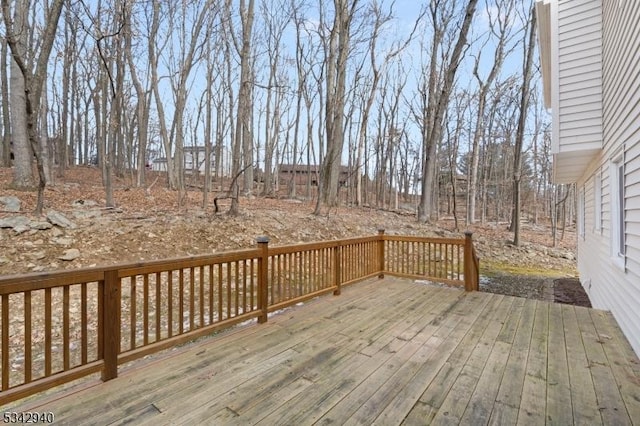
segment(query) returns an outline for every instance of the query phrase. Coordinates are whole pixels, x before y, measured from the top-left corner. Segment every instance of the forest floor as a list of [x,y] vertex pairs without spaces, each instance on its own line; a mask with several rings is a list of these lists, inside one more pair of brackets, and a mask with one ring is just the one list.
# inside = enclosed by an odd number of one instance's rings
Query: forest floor
[[[83,267],[211,253],[254,246],[257,236],[268,235],[271,245],[278,245],[370,235],[382,228],[389,234],[445,237],[462,236],[462,232],[455,232],[453,218],[445,218],[434,224],[419,223],[412,211],[389,211],[366,207],[341,207],[324,211],[323,215],[313,215],[314,200],[253,197],[240,199],[241,214],[234,217],[227,215],[229,200],[222,200],[221,212],[215,214],[212,201],[205,210],[202,206],[202,192],[196,188],[188,191],[183,204],[179,205],[177,192],[168,190],[163,178],[151,172],[147,179],[147,188],[134,188],[130,178],[115,179],[114,190],[116,209],[107,209],[99,171],[92,167],[74,167],[47,188],[45,194],[45,213],[55,209],[77,225],[74,229],[55,226],[44,230],[33,229],[18,233],[11,229],[0,229],[0,276],[5,275],[79,268]],[[482,290],[542,299],[548,296],[549,283],[554,279],[575,277],[575,231],[567,230],[557,246],[553,247],[550,228],[543,225],[522,224],[521,246],[514,246],[506,222],[471,226],[475,246],[481,260]],[[32,221],[47,220],[33,216],[37,192],[14,191],[10,186],[12,169],[0,168],[0,196],[15,196],[21,201],[20,212],[4,212],[0,206],[0,220],[24,215]],[[224,194],[213,190],[208,199]]]

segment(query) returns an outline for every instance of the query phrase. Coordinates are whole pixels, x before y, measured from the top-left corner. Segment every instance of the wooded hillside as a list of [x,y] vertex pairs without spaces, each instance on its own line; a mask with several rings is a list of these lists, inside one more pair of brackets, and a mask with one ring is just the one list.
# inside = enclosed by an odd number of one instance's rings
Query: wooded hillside
[[38,190],[37,213],[46,208],[46,187],[55,189],[74,165],[95,165],[101,172],[93,183],[102,187],[105,208],[125,204],[115,182],[125,182],[132,188],[150,187],[158,176],[172,192],[165,194],[180,206],[189,206],[190,188],[199,187],[205,207],[217,196],[230,213],[238,214],[241,197],[284,195],[314,203],[315,214],[346,205],[413,211],[422,223],[452,217],[457,230],[474,223],[511,222],[519,211],[524,222],[551,224],[572,222],[574,197],[571,188],[551,185],[549,121],[541,105],[533,2],[510,0],[425,1],[319,0],[255,0],[140,2],[117,0],[93,2],[2,0],[3,19],[0,25],[1,163],[12,168],[12,189]]

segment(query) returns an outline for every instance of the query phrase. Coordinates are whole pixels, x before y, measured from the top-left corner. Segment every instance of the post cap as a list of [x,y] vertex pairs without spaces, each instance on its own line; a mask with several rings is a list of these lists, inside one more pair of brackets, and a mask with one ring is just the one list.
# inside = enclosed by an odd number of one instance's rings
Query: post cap
[[382,234],[383,233],[385,232],[385,229],[383,228],[378,228],[378,233]]
[[267,236],[258,236],[256,240],[258,244],[259,243],[268,243],[269,241],[269,237]]
[[473,232],[469,230],[465,230],[467,231],[464,231],[464,234],[465,236],[470,238],[473,234]]

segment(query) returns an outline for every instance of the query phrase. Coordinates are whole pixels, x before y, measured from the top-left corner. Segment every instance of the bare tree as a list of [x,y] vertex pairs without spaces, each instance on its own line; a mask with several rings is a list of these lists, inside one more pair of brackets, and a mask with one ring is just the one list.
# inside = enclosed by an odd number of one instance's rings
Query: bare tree
[[136,183],[137,186],[144,186],[145,182],[147,158],[147,149],[148,131],[150,116],[151,89],[143,87],[141,79],[138,74],[138,70],[135,63],[132,44],[133,40],[132,9],[133,3],[127,3],[125,7],[127,11],[124,23],[125,51],[125,55],[132,83],[136,93],[136,116],[138,148],[136,165],[137,170]]
[[276,3],[271,2],[267,5],[261,2],[261,13],[265,26],[265,41],[269,64],[268,79],[266,87],[265,124],[265,150],[263,178],[264,182],[263,195],[273,195],[274,190],[273,163],[274,155],[281,129],[283,111],[284,91],[283,77],[280,68],[283,60],[282,39],[285,30],[291,19],[291,14],[288,9],[289,3],[285,0],[281,0]]
[[[29,146],[36,158],[39,180],[36,214],[42,213],[46,183],[46,178],[39,140],[38,129],[38,123],[43,84],[46,78],[49,59],[63,5],[64,0],[54,0],[46,11],[43,18],[45,21],[44,30],[39,47],[39,52],[27,52],[24,36],[28,33],[26,18],[28,2],[21,0],[15,4],[13,19],[9,0],[2,0],[2,6],[7,42],[10,47],[12,56],[12,79],[15,71],[17,86],[12,89],[19,92],[21,78],[24,103],[20,100],[11,106],[16,114],[22,113],[26,123],[26,129],[29,143],[19,139],[16,133],[17,126],[12,125],[12,133],[15,145]],[[20,168],[31,168],[31,154],[26,158],[20,160],[24,163],[18,167],[17,149],[16,148],[16,174],[13,182],[20,188],[31,183],[28,174],[17,171]],[[30,65],[29,58],[33,58],[34,67]],[[23,155],[30,150],[24,149]]]
[[418,220],[424,222],[430,221],[433,213],[433,185],[436,167],[436,149],[441,139],[444,113],[447,107],[452,86],[467,43],[467,36],[476,10],[477,0],[469,0],[464,10],[455,46],[444,68],[443,79],[439,82],[436,59],[443,43],[445,32],[449,27],[453,14],[443,0],[431,0],[429,9],[431,20],[434,26],[431,50],[431,64],[429,69],[428,86],[428,107],[422,128],[423,142],[423,155],[421,196],[418,208]]
[[[476,56],[473,74],[478,83],[477,100],[477,114],[475,130],[473,136],[469,190],[469,205],[467,211],[467,223],[475,223],[475,218],[478,181],[479,147],[480,141],[484,134],[485,126],[485,110],[489,89],[493,84],[501,70],[504,60],[514,48],[508,44],[512,36],[514,5],[512,0],[497,0],[494,4],[496,9],[486,8],[489,15],[490,38],[489,36]],[[486,77],[483,81],[480,70],[481,54],[486,51],[486,44],[493,38],[497,39],[492,65]]]
[[[252,160],[247,164],[247,151],[251,151],[252,145],[251,95],[252,91],[252,73],[251,68],[252,34],[255,10],[255,0],[249,0],[248,6],[245,0],[240,0],[240,15],[242,31],[241,41],[238,41],[233,30],[229,31],[233,38],[234,43],[240,56],[240,85],[237,104],[236,129],[233,145],[232,162],[232,183],[231,193],[232,200],[229,214],[236,216],[239,212],[239,192],[238,177],[244,172],[248,173],[245,177],[245,192],[253,182],[252,173],[245,170],[252,169]],[[231,18],[230,0],[226,1],[227,18]],[[245,162],[244,170],[241,166],[243,157]],[[243,148],[245,155],[241,158]],[[249,179],[251,184],[246,184]]]
[[[322,166],[319,186],[320,194],[319,198],[328,206],[336,206],[338,202],[338,194],[342,154],[344,143],[344,124],[347,63],[350,50],[351,38],[351,26],[359,0],[334,0],[334,17],[326,53],[326,77],[325,82],[326,96],[325,111],[326,143],[327,149]],[[320,212],[318,204],[315,211],[316,215]]]
[[1,156],[0,157],[2,164],[6,167],[10,166],[11,162],[11,138],[9,100],[9,82],[6,64],[8,59],[8,45],[5,37],[0,37],[0,95],[1,101],[0,106],[2,110],[2,118],[1,122],[2,138],[0,145]]
[[536,20],[535,5],[531,3],[529,16],[531,16],[527,24],[528,39],[523,39],[525,56],[523,67],[523,74],[522,87],[520,96],[518,126],[516,133],[514,160],[513,182],[514,188],[514,197],[512,221],[511,229],[514,233],[514,244],[519,246],[520,235],[521,195],[522,151],[529,104],[530,92],[530,86],[532,77],[533,59],[533,54],[535,46],[536,26]]

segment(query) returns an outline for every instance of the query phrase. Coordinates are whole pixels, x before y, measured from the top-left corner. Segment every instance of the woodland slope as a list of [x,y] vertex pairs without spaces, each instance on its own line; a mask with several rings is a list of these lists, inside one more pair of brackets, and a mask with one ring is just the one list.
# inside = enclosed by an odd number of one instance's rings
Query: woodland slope
[[[266,235],[272,244],[288,244],[369,235],[382,228],[389,234],[429,236],[462,236],[462,232],[455,232],[452,218],[444,218],[435,224],[420,224],[411,211],[384,211],[368,207],[342,207],[331,210],[320,216],[313,215],[313,200],[253,197],[240,199],[241,214],[235,217],[225,214],[229,200],[221,200],[221,213],[214,213],[213,203],[202,209],[202,192],[195,188],[187,192],[183,205],[179,206],[177,192],[168,190],[160,178],[149,188],[136,188],[128,184],[128,179],[117,179],[115,187],[116,209],[107,209],[98,169],[88,167],[77,167],[67,171],[64,177],[46,188],[44,214],[55,210],[74,223],[75,228],[55,226],[45,229],[29,229],[18,232],[11,228],[0,229],[0,275],[7,275],[56,270],[203,254],[253,246],[257,236]],[[575,275],[575,232],[567,231],[557,247],[553,248],[549,226],[524,224],[520,247],[510,244],[512,236],[504,222],[470,226],[481,263],[481,275],[506,273],[561,277]],[[37,218],[32,214],[36,201],[36,192],[15,191],[10,188],[11,169],[0,168],[0,196],[15,196],[21,201],[19,212],[0,211],[0,221],[25,215],[31,222],[45,222],[46,218]]]

